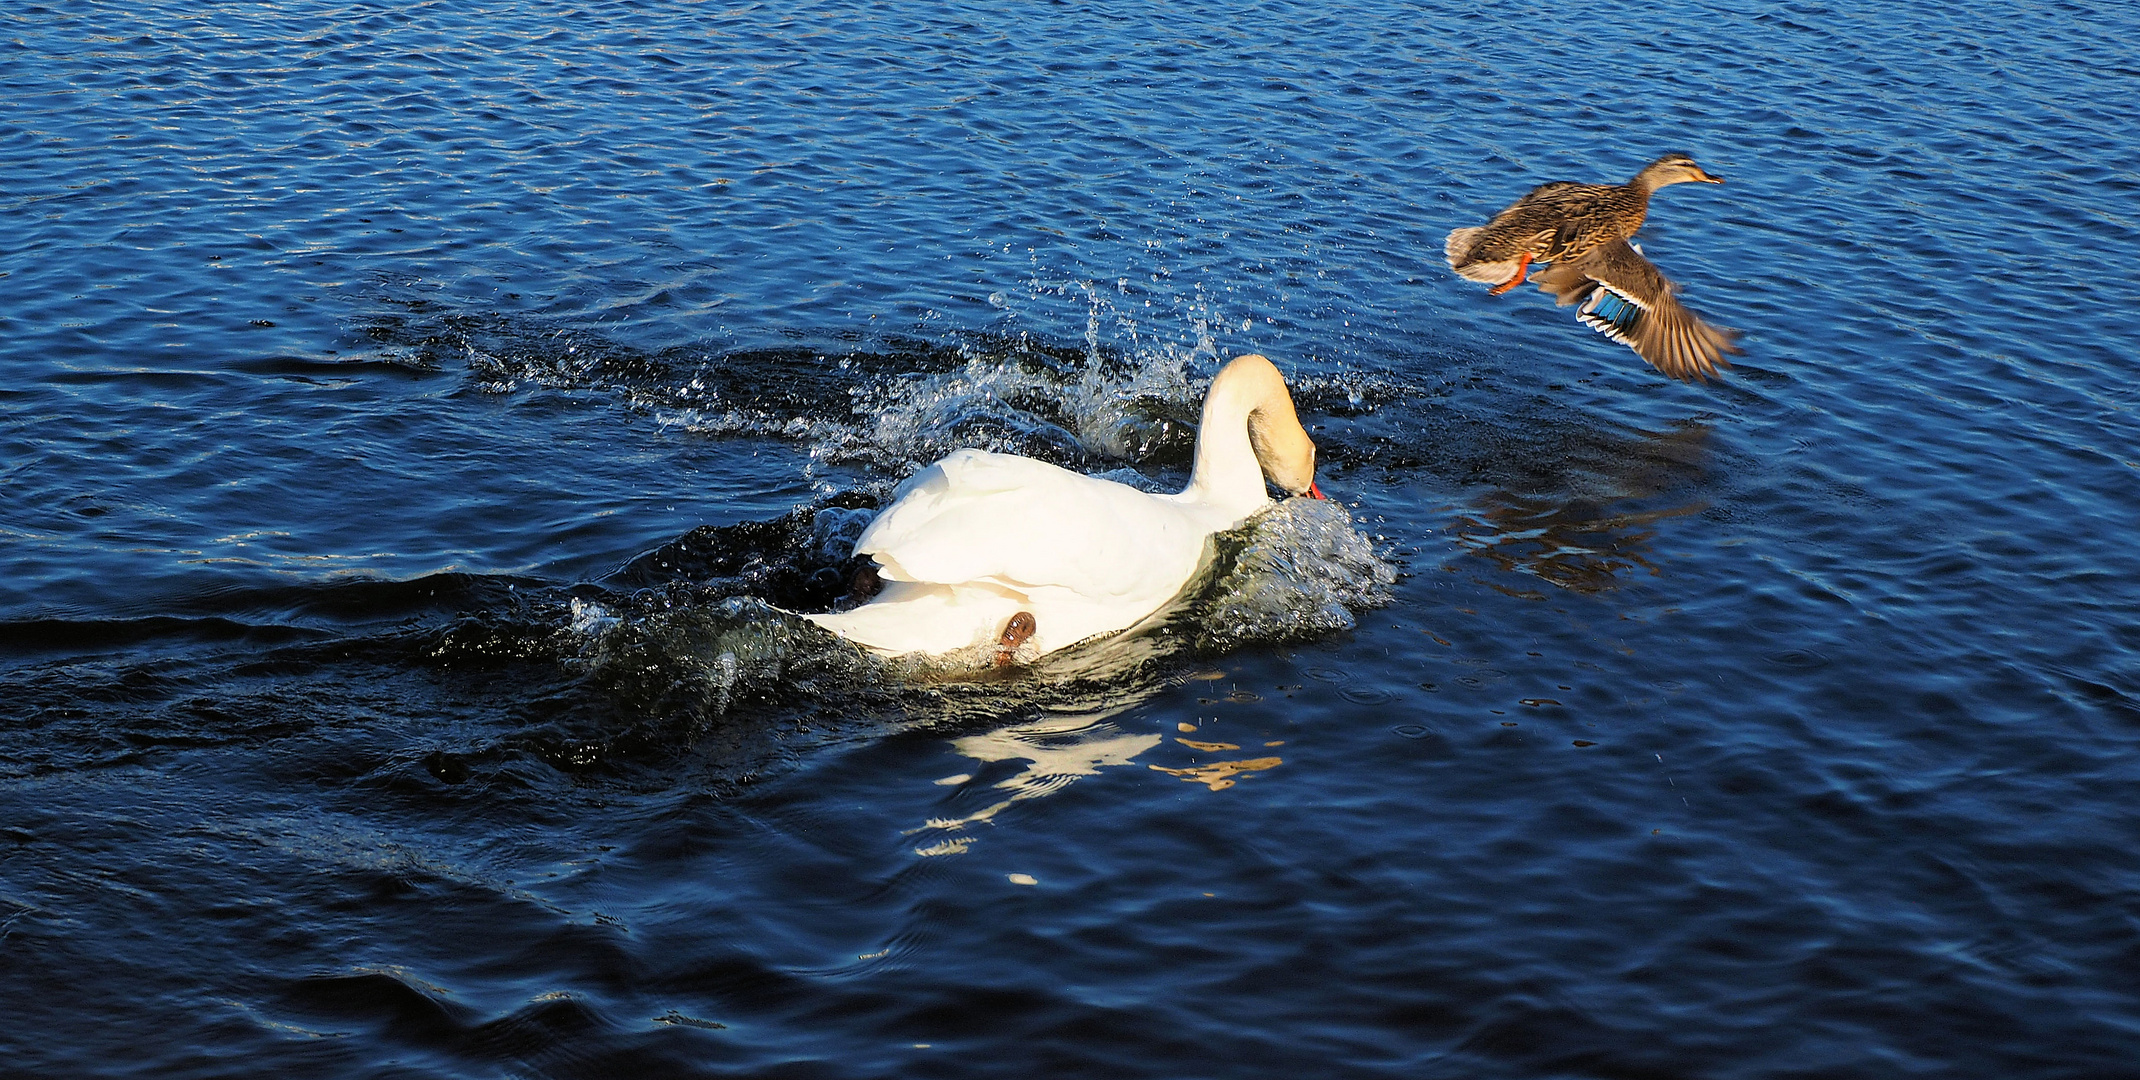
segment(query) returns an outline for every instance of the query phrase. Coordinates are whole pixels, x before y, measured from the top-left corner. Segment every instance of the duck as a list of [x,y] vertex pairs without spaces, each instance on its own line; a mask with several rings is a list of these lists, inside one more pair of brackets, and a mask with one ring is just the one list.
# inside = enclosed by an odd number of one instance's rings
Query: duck
[[1527,281],[1533,262],[1551,264],[1536,277],[1539,289],[1554,295],[1559,306],[1578,305],[1577,320],[1627,347],[1663,374],[1684,381],[1704,381],[1730,365],[1724,356],[1741,354],[1734,331],[1706,323],[1677,300],[1677,286],[1646,258],[1631,238],[1644,225],[1651,195],[1662,187],[1687,182],[1722,184],[1724,180],[1703,170],[1688,154],[1675,152],[1658,157],[1622,186],[1557,181],[1539,185],[1494,216],[1486,225],[1451,230],[1444,245],[1448,265],[1461,277],[1494,285],[1488,295],[1502,295]]
[[871,559],[879,592],[848,610],[806,614],[804,618],[878,655],[963,654],[999,665],[1025,663],[1088,639],[1129,629],[1167,605],[1193,579],[1213,549],[1213,535],[1235,528],[1271,505],[1265,481],[1290,495],[1325,499],[1314,478],[1316,453],[1277,366],[1260,354],[1231,359],[1215,376],[1204,401],[1189,482],[1179,493],[1154,493],[1026,457],[972,449],[957,450],[900,483],[890,504],[856,537],[854,554]]

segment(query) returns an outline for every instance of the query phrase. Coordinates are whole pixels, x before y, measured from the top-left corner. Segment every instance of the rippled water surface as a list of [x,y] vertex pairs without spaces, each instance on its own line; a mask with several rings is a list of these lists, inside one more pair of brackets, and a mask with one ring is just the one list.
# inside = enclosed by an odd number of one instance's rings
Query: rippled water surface
[[[2064,1077],[2130,1075],[2140,1057],[2140,578],[2135,350],[2140,12],[2127,5],[1656,4],[1639,9],[1448,4],[173,4],[16,6],[0,16],[0,443],[0,1071],[23,1076]],[[1225,356],[1268,353],[1291,379],[1337,506],[1291,502],[1221,542],[1210,574],[1156,631],[972,680],[876,663],[793,618],[844,591],[851,539],[899,478],[962,445],[1013,450],[1155,488],[1182,482],[1203,386]],[[1747,353],[1719,384],[1672,384],[1529,289],[1494,298],[1442,265],[1442,238],[1546,179],[1617,181],[1671,149],[1728,179],[1659,193],[1642,242],[1699,313],[1742,330]]]

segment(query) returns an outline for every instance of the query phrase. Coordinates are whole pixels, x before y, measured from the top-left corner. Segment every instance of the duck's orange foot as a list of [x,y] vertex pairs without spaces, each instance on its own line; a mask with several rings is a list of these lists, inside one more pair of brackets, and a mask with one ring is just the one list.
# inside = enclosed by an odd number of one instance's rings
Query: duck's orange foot
[[1016,649],[1032,637],[1036,630],[1036,620],[1030,612],[1021,611],[1012,616],[999,638],[999,645],[995,660],[997,667],[1007,666],[1013,662]]
[[1512,290],[1526,281],[1531,257],[1529,253],[1524,253],[1520,258],[1515,275],[1509,280],[1489,290],[1489,295],[1500,295]]

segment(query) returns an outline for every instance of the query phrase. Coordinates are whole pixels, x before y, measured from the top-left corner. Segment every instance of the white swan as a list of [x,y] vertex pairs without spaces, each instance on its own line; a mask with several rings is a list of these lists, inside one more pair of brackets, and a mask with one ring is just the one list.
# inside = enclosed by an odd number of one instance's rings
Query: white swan
[[1323,498],[1313,481],[1315,447],[1302,427],[1280,373],[1267,358],[1250,354],[1233,359],[1214,379],[1204,405],[1190,481],[1180,494],[1154,494],[1031,459],[970,449],[957,451],[906,480],[894,492],[895,500],[857,539],[854,551],[873,557],[884,588],[872,600],[848,611],[807,615],[810,620],[880,654],[945,653],[993,643],[998,664],[1045,654],[1090,637],[1129,628],[1173,599],[1202,565],[1212,535],[1235,527],[1269,504],[1264,477],[1290,494]]

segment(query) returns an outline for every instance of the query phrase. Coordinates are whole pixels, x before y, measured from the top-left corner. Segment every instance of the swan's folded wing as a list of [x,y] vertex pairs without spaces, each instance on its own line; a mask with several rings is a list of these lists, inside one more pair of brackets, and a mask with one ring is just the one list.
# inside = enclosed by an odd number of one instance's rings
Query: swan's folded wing
[[1533,277],[1541,290],[1555,295],[1558,305],[1581,304],[1576,317],[1602,334],[1629,347],[1663,374],[1682,380],[1698,380],[1716,375],[1718,368],[1730,366],[1723,355],[1743,352],[1734,342],[1736,332],[1707,324],[1678,301],[1674,284],[1624,239],[1599,246],[1578,259],[1556,263]]
[[1144,595],[1158,588],[1177,588],[1201,555],[1203,537],[1180,509],[1146,493],[1025,458],[963,450],[920,472],[900,487],[900,499],[865,530],[854,550],[877,559],[882,575],[891,580],[952,584],[992,583],[1021,592],[1056,587],[1094,598]]

